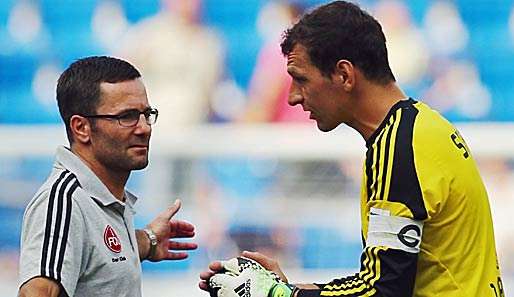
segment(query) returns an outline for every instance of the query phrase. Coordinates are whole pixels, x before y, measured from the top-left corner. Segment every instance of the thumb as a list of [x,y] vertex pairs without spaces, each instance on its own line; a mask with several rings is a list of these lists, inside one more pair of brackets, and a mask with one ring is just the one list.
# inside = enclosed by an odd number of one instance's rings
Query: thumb
[[266,268],[266,269],[271,270],[270,268],[272,260],[266,256],[260,253],[256,252],[247,251],[243,251],[242,254],[242,256],[253,260],[257,262]]
[[159,215],[161,217],[167,220],[170,220],[179,210],[181,206],[181,201],[180,199],[176,199],[173,205],[169,207]]
[[221,261],[221,264],[224,270],[228,271],[236,275],[239,275],[240,273],[239,261],[238,258],[232,258],[232,259]]

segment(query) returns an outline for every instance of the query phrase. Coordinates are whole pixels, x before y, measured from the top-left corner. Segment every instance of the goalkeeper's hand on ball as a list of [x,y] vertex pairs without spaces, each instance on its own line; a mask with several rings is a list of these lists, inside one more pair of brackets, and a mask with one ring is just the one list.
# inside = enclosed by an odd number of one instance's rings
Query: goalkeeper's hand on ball
[[278,276],[273,272],[267,270],[257,262],[251,259],[242,257],[237,257],[229,260],[221,262],[224,270],[212,276],[209,280],[209,285],[211,292],[211,296],[224,297],[292,297],[294,287],[282,282]]

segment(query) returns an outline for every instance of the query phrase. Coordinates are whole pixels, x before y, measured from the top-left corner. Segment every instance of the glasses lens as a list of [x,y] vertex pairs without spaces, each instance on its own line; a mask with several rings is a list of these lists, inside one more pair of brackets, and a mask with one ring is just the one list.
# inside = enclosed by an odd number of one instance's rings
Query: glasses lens
[[127,127],[131,127],[136,125],[139,120],[140,115],[139,111],[135,110],[133,111],[129,111],[119,116],[118,118],[120,125]]
[[158,112],[156,109],[151,109],[145,112],[146,123],[150,125],[155,124],[156,120],[157,120]]

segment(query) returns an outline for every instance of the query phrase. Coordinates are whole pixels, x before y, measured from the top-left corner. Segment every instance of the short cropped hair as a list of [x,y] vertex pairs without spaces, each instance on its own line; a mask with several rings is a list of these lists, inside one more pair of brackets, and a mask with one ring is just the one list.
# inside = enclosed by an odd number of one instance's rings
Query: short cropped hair
[[68,139],[71,145],[73,142],[73,137],[70,125],[70,118],[74,115],[94,115],[100,102],[100,84],[103,82],[114,83],[132,80],[142,76],[137,69],[129,63],[123,60],[111,57],[103,56],[92,56],[77,60],[73,63],[63,72],[59,78],[56,91],[57,95],[57,101],[60,114],[65,124]]
[[396,80],[389,65],[385,37],[381,26],[376,19],[356,5],[345,1],[336,1],[317,8],[304,16],[292,27],[284,32],[283,39],[281,45],[282,53],[287,56],[298,43],[305,47],[312,64],[318,68],[323,75],[328,76],[334,73],[337,62],[342,59],[348,60],[361,70],[367,79],[381,84],[385,84]]

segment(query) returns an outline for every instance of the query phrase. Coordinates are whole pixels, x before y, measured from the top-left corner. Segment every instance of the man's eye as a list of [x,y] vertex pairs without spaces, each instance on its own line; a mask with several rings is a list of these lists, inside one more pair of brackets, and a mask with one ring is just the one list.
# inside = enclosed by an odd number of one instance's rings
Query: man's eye
[[137,111],[131,111],[124,113],[119,116],[120,119],[132,119],[139,118],[139,112]]
[[297,77],[293,78],[299,83],[304,83],[308,80],[306,78],[302,77]]

